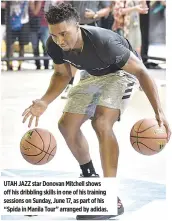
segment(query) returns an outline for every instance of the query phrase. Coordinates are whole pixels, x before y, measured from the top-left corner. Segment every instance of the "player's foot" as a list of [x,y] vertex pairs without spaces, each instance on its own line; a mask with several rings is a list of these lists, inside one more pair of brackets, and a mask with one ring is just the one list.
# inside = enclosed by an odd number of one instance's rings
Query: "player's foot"
[[118,210],[118,214],[116,215],[77,215],[76,219],[79,220],[109,220],[109,219],[123,214],[124,212],[124,208],[120,199],[118,197],[118,204],[117,202]]
[[61,97],[63,99],[67,99],[68,97],[69,91],[71,90],[72,86],[71,84],[68,84],[64,92]]

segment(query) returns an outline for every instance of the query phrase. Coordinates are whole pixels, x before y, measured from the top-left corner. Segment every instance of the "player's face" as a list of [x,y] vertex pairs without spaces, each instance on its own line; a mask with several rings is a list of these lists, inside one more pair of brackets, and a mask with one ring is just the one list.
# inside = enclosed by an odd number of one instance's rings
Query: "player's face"
[[78,28],[77,23],[73,21],[70,21],[68,22],[65,21],[58,24],[52,25],[48,24],[49,28],[50,35],[51,35],[54,42],[58,45],[65,51],[72,50],[76,44],[76,43],[78,39]]

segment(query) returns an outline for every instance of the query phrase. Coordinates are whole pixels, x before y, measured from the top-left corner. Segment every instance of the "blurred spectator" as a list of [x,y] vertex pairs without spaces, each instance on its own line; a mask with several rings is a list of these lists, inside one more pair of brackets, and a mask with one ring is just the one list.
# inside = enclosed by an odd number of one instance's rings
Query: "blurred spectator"
[[163,4],[164,7],[164,15],[166,19],[166,0],[160,2],[162,6]]
[[[28,44],[30,39],[28,38],[30,37],[28,33],[29,33],[29,15],[28,10],[29,6],[28,1],[11,1],[10,4],[10,30],[11,28],[10,40],[9,38],[11,48],[10,51],[11,57],[13,54],[13,45],[15,41],[19,41],[19,56],[24,57],[24,45]],[[20,71],[21,67],[22,61],[19,61],[18,71],[19,69]],[[13,69],[12,64],[12,62],[10,62],[10,70],[12,70]]]
[[[148,62],[148,56],[149,40],[149,36],[150,20],[150,10],[148,12],[148,14],[141,14],[140,16],[140,20],[141,34],[142,38],[141,55],[142,59],[145,65],[148,69],[160,69],[160,66],[157,64],[153,62]],[[142,6],[148,6],[146,7],[150,8],[151,4],[152,3],[156,3],[154,2],[144,0],[142,1],[141,2]],[[162,4],[166,4],[164,2],[164,0]]]
[[166,1],[155,1],[151,3],[151,7],[154,14],[159,13],[157,12],[162,12],[163,13],[166,6]]
[[6,2],[5,1],[1,1],[1,41],[5,39],[6,26],[5,25],[5,18],[6,6]]
[[[140,21],[141,35],[142,39],[141,54],[142,59],[145,65],[147,62],[148,51],[149,43],[149,17],[150,9],[148,12],[148,14],[141,14],[140,17]],[[144,6],[147,6],[149,8],[150,6],[150,1],[143,1],[140,3]]]
[[88,25],[97,26],[101,26],[101,18],[106,17],[109,15],[110,11],[111,2],[109,1],[71,1],[70,3],[74,6],[79,13],[80,15],[80,24],[83,25],[87,24]]
[[[97,26],[101,26],[101,18],[109,16],[111,3],[110,1],[69,1],[72,5],[72,6],[76,8],[76,9],[79,13],[80,17],[80,25],[86,25]],[[74,78],[72,78],[65,90],[61,98],[66,99],[71,88],[72,88],[73,84]],[[80,77],[87,77],[85,76],[89,74],[85,71],[82,71],[81,74],[82,76]]]
[[125,7],[125,1],[113,1],[112,4],[112,13],[114,17],[114,22],[112,26],[112,30],[116,32],[122,36],[124,35],[124,14],[123,16],[122,11]]
[[139,4],[141,3],[138,1],[133,1],[129,0],[127,1],[120,2],[116,1],[114,3],[114,23],[112,27],[112,30],[116,31],[121,35],[122,35],[129,40],[133,48],[140,54],[141,46],[141,34],[139,17],[139,13],[142,14],[147,14],[148,12],[148,8]]
[[[156,2],[151,2],[150,6],[149,29],[149,45],[152,44],[165,44],[166,42],[166,26],[165,9],[165,5],[162,5],[160,1],[154,1]],[[165,3],[163,0],[163,4]]]
[[[31,37],[31,41],[33,49],[34,56],[37,57],[40,55],[39,48],[39,41],[41,41],[43,50],[44,56],[47,56],[46,47],[46,42],[49,36],[48,25],[45,19],[44,15],[44,11],[45,1],[31,1],[30,4],[30,14],[29,12],[30,18],[30,23]],[[36,68],[39,69],[41,68],[41,64],[40,60],[35,60]],[[48,69],[49,65],[49,60],[44,59],[44,68],[47,69]]]
[[62,2],[64,2],[64,0],[46,0],[45,3],[44,10],[45,12],[49,10],[48,9],[52,6],[54,6]]
[[139,14],[147,14],[148,12],[148,8],[146,7],[141,6],[139,1],[126,1],[125,9],[122,10],[122,13],[125,15],[124,20],[124,37],[128,39],[132,46],[137,52],[139,55],[141,52],[141,36],[140,23]]
[[112,12],[113,10],[113,2],[111,2],[109,15],[101,18],[101,27],[106,29],[110,29],[111,31],[112,27],[112,26],[114,22],[114,17]]

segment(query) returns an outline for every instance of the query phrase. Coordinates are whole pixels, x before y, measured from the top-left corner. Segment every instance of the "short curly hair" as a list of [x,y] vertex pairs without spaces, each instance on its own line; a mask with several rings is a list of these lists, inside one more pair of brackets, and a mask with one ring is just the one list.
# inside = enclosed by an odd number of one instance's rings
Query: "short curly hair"
[[56,6],[51,6],[47,12],[45,13],[45,17],[48,23],[52,25],[60,23],[64,21],[68,21],[73,20],[77,22],[79,22],[79,15],[75,8],[70,4],[68,3],[60,3]]

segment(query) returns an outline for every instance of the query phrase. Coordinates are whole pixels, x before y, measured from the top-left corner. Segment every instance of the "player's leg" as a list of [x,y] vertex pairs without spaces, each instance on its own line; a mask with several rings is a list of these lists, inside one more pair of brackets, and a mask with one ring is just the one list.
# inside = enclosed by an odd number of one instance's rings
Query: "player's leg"
[[122,71],[115,74],[117,75],[104,76],[104,86],[102,89],[102,93],[100,97],[92,123],[94,129],[97,135],[99,142],[100,153],[103,172],[105,177],[115,177],[117,173],[117,169],[119,152],[118,142],[114,133],[113,128],[114,123],[120,119],[120,116],[124,111],[127,106],[133,92],[134,85],[135,80],[130,78],[130,76],[125,75],[125,72]]
[[101,160],[104,177],[116,177],[117,171],[118,160],[119,152],[119,148],[117,140],[113,130],[113,126],[116,121],[118,121],[120,114],[120,110],[118,109],[114,109],[101,106],[97,106],[95,115],[92,121],[92,125],[95,131],[99,141],[99,147]]
[[[101,95],[100,95],[92,123],[93,127],[96,132],[99,141],[101,161],[102,165],[103,172],[105,177],[116,177],[117,172],[119,149],[117,140],[113,131],[113,127],[114,123],[118,120],[121,114],[124,110],[131,96],[133,89],[134,84],[134,80],[127,77],[123,71],[121,71],[116,73],[101,77],[96,79],[95,83],[97,86],[103,83],[101,90]],[[98,216],[92,215],[80,215],[76,217],[79,220],[87,220],[85,219],[94,220],[92,219],[106,220],[117,215],[96,215]],[[118,215],[120,215],[124,212],[124,208],[119,198],[118,198],[117,202],[118,208]]]
[[65,113],[64,113],[59,121],[59,129],[63,136],[70,150],[75,158],[78,162],[82,171],[82,176],[85,177],[97,176],[96,172],[93,165],[89,152],[89,147],[87,141],[82,132],[80,128],[83,123],[88,119],[88,116],[83,114]]
[[88,116],[83,114],[65,113],[64,113],[58,123],[59,129],[63,136],[70,150],[80,165],[88,163],[91,160],[90,157],[88,144],[80,128],[83,123],[88,119]]
[[89,92],[90,83],[90,79],[89,77],[86,79],[82,80],[74,87],[70,91],[67,103],[64,109],[64,113],[62,117],[59,122],[59,128],[68,146],[76,159],[79,163],[84,177],[88,177],[97,175],[96,174],[90,157],[89,151],[88,144],[80,128],[82,124],[94,114],[96,108],[96,104],[93,101],[93,97],[94,99],[95,95],[92,88],[91,87]]
[[[119,119],[120,114],[120,110],[118,109],[114,109],[101,106],[97,106],[96,111],[94,117],[92,121],[92,125],[97,135],[99,142],[100,155],[104,177],[116,177],[118,161],[119,151],[118,143],[115,135],[113,131],[113,126],[115,122]],[[91,220],[95,219],[102,220],[106,220],[116,216],[117,215],[78,215],[76,220],[85,220],[87,219]],[[118,199],[118,215],[121,215],[124,211],[123,205],[122,204],[119,198]]]

